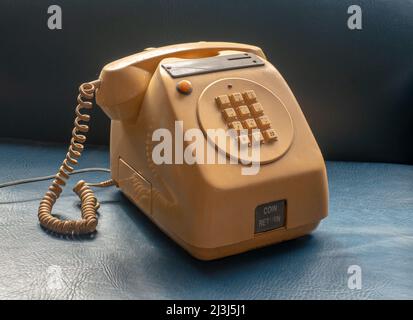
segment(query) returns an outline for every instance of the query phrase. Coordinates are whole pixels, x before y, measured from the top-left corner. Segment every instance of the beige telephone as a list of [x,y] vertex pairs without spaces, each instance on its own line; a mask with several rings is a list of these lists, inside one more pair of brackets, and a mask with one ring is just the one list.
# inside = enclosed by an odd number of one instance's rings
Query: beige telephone
[[[260,48],[243,44],[219,42],[198,42],[147,49],[143,52],[112,62],[104,67],[98,80],[83,84],[80,88],[75,126],[68,153],[51,186],[40,204],[39,219],[42,226],[58,233],[79,234],[94,232],[97,224],[96,211],[99,205],[90,187],[116,184],[130,200],[134,203],[167,234],[195,257],[206,260],[222,257],[298,237],[310,233],[328,213],[328,191],[325,165],[317,143],[294,96],[282,76],[267,60]],[[75,221],[62,221],[50,213],[83,149],[89,116],[80,112],[84,108],[91,108],[94,94],[97,103],[111,119],[111,138],[110,147],[112,180],[94,185],[80,181],[74,189],[81,199],[82,219]],[[240,160],[233,163],[187,163],[176,159],[180,156],[174,153],[175,163],[156,164],[153,158],[153,151],[160,142],[154,138],[154,132],[161,128],[173,132],[174,146],[177,147],[177,123],[181,124],[182,133],[195,127],[202,132],[206,150],[211,145],[216,152]],[[252,175],[242,175],[240,168],[245,166],[241,154],[221,147],[210,135],[210,129],[231,129],[237,133],[236,141],[250,149],[252,144],[259,147],[259,171]],[[184,147],[189,145],[190,141],[183,141]]]

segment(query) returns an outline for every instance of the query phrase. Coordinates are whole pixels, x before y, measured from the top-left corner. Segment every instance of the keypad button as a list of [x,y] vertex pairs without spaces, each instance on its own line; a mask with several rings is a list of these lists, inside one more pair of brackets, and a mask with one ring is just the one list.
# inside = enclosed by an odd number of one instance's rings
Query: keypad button
[[256,102],[257,102],[257,98],[255,93],[254,90],[248,90],[242,93],[242,94],[244,101],[248,104],[252,104]]
[[271,127],[271,123],[268,117],[264,115],[256,119],[258,126],[261,130],[268,129]]
[[246,119],[250,117],[250,112],[249,108],[245,105],[243,105],[236,108],[236,110],[237,114],[240,119]]
[[250,142],[249,137],[248,135],[241,135],[238,137],[239,145],[242,146],[248,146]]
[[266,141],[271,142],[269,141],[274,141],[278,139],[278,137],[274,129],[268,129],[264,131],[263,134]]
[[247,129],[251,132],[252,130],[257,128],[257,125],[254,119],[250,118],[251,119],[247,119],[243,121],[243,125],[245,129]]
[[229,124],[229,128],[232,129],[236,130],[238,133],[243,129],[244,129],[240,121],[234,121]]
[[261,103],[256,102],[258,103],[254,103],[251,105],[249,107],[251,113],[254,117],[258,117],[264,114],[264,110],[261,104]]
[[252,141],[255,142],[262,143],[264,140],[264,138],[261,132],[257,131],[255,132],[253,132],[251,136]]
[[229,99],[233,107],[237,107],[242,105],[245,104],[245,103],[241,94],[239,93],[234,93],[229,95]]
[[225,121],[229,122],[237,120],[237,115],[234,109],[232,108],[227,108],[223,110],[222,111],[223,116],[225,120]]
[[224,109],[229,108],[231,107],[231,103],[228,96],[226,95],[221,95],[215,98],[215,100],[217,105],[220,109]]

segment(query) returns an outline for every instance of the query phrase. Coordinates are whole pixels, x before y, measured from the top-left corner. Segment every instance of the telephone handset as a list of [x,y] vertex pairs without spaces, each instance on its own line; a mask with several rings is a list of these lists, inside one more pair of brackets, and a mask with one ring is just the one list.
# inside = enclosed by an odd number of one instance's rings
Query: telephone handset
[[234,43],[212,42],[200,42],[184,44],[174,45],[158,48],[150,48],[145,51],[110,63],[104,67],[100,75],[101,85],[97,91],[96,100],[98,104],[112,120],[124,120],[133,119],[139,112],[142,100],[154,72],[162,60],[171,57],[178,57],[184,59],[199,59],[216,56],[221,52],[226,50],[248,52],[252,53],[265,59],[265,55],[260,48],[248,45]]
[[[328,196],[326,172],[322,155],[296,100],[282,76],[268,61],[260,48],[245,44],[218,42],[198,42],[149,49],[110,63],[102,69],[99,79],[80,85],[75,123],[69,150],[53,182],[40,204],[38,214],[41,225],[54,232],[66,234],[87,234],[95,231],[97,224],[96,210],[100,207],[91,188],[115,185],[167,234],[194,256],[206,260],[213,259],[245,251],[258,247],[298,237],[311,232],[327,214]],[[51,211],[84,148],[89,118],[81,109],[91,109],[94,96],[96,102],[111,119],[111,139],[110,146],[112,179],[98,184],[90,184],[80,180],[73,189],[81,199],[81,219],[74,221],[57,219]],[[158,129],[173,131],[174,148],[179,144],[178,136],[185,136],[188,129],[199,128],[206,143],[193,154],[204,153],[212,144],[214,153],[237,159],[236,164],[185,163],[180,155],[174,150],[174,163],[158,162],[153,157],[161,139],[155,139]],[[236,133],[235,141],[251,152],[258,144],[259,170],[253,175],[241,175],[240,168],[245,167],[244,156],[236,149],[218,144],[210,129],[226,129]],[[189,142],[184,139],[182,146],[188,146]]]

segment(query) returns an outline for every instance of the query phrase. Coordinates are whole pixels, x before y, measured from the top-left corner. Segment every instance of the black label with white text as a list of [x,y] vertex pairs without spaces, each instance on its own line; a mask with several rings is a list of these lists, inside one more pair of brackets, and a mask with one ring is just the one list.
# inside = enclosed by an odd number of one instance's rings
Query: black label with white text
[[259,233],[279,228],[285,225],[285,218],[286,200],[279,200],[257,206],[255,210],[255,233]]

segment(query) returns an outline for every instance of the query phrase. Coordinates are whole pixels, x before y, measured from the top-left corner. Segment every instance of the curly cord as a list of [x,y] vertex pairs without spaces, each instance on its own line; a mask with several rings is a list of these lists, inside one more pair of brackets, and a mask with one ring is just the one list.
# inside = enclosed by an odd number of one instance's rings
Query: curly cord
[[38,211],[38,216],[40,224],[45,228],[54,232],[62,234],[74,234],[78,235],[91,233],[95,231],[98,222],[96,212],[100,206],[90,186],[103,187],[110,186],[116,184],[112,179],[101,183],[93,184],[88,184],[81,179],[72,190],[79,196],[81,203],[81,219],[77,220],[61,220],[51,214],[52,209],[60,195],[70,175],[74,170],[73,166],[77,165],[80,157],[84,149],[84,145],[89,127],[86,123],[90,121],[90,115],[81,113],[81,109],[90,109],[94,106],[91,101],[94,97],[95,90],[100,86],[100,80],[96,80],[88,83],[83,83],[79,88],[79,94],[77,98],[78,105],[75,110],[76,116],[72,132],[72,136],[69,148],[65,158],[51,185],[40,203]]
[[[48,176],[43,176],[32,178],[22,179],[0,183],[0,189],[19,185],[24,184],[37,182],[54,179],[56,175],[46,175]],[[104,172],[111,173],[110,169],[106,168],[85,168],[81,169],[75,170],[73,172],[69,173],[69,175],[73,175],[78,174],[92,172]],[[92,186],[92,183],[88,185]]]

